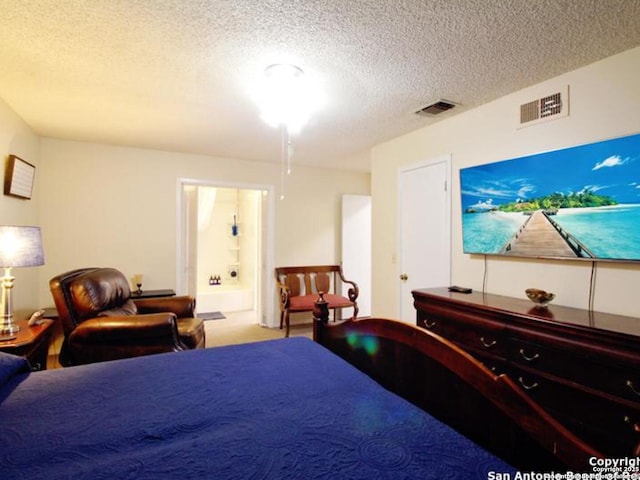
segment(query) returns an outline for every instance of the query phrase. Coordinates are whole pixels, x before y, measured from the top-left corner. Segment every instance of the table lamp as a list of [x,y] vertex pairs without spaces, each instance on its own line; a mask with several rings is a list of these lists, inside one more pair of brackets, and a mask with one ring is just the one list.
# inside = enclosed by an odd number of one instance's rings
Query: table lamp
[[44,265],[44,258],[40,228],[32,226],[0,226],[0,266],[5,269],[4,276],[0,278],[2,285],[0,307],[0,341],[16,338],[19,328],[13,321],[12,289],[15,278],[11,274],[11,267],[28,267]]

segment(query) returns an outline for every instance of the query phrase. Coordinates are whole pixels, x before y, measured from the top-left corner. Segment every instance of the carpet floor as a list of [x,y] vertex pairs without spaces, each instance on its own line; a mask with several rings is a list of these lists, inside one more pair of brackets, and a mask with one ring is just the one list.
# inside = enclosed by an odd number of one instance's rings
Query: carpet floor
[[[280,338],[284,338],[284,331],[277,328],[270,328],[262,327],[256,323],[255,312],[227,312],[225,319],[205,323],[206,347],[210,347],[243,343],[247,343]],[[292,324],[290,336],[306,336],[312,339],[312,323],[304,324]]]
[[217,311],[215,312],[209,312],[199,313],[198,312],[197,317],[202,319],[206,321],[209,320],[219,320],[224,319],[227,317],[221,312]]

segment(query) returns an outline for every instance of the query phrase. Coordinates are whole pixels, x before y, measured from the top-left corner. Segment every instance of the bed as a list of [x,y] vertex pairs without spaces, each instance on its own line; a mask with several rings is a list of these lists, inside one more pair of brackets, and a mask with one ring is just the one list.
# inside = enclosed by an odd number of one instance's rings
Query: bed
[[[393,377],[388,347],[399,362],[404,353],[395,338],[409,332],[409,349],[424,341],[435,354],[435,364],[445,350],[457,366],[461,352],[447,342],[413,327],[389,320],[376,319],[330,324],[320,319],[314,323],[317,342],[301,337],[148,356],[32,373],[24,359],[5,354],[0,355],[0,469],[3,478],[20,479],[232,479],[389,479],[393,478],[466,479],[510,478],[520,466],[498,456],[493,445],[483,446],[392,391],[403,382],[390,385],[387,377]],[[594,453],[570,437],[557,437],[556,454],[544,459],[563,463],[582,462]],[[367,374],[375,364],[387,371],[375,381]],[[443,380],[435,367],[433,377],[428,373],[416,374]],[[441,394],[450,399],[452,394],[442,383]],[[478,363],[462,355],[472,368]]]

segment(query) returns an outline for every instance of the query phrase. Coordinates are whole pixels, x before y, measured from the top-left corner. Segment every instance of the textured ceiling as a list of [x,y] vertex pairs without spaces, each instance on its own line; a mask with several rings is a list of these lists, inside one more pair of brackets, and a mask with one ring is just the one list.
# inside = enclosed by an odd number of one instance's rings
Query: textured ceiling
[[[264,124],[248,89],[268,64],[288,62],[296,64],[324,87],[328,101],[294,140],[294,163],[368,170],[367,151],[371,146],[616,53],[640,45],[640,0],[252,0],[0,0],[0,96],[41,136],[273,162],[280,160],[280,133]],[[438,117],[424,118],[412,113],[440,97],[463,105]]]

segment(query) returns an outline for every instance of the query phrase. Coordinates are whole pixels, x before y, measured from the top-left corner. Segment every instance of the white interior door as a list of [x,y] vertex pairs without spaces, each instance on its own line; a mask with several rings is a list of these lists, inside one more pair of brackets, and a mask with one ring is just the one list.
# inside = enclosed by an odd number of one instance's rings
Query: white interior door
[[415,324],[416,314],[411,293],[415,289],[449,285],[451,276],[450,253],[451,236],[450,213],[450,154],[417,165],[400,169],[399,174],[399,200],[398,204],[399,232],[399,268],[398,279],[400,291],[400,307],[399,318],[404,322]]
[[181,209],[182,227],[180,230],[180,244],[182,247],[179,251],[178,265],[183,266],[179,270],[178,295],[196,295],[197,291],[196,283],[197,279],[197,226],[198,202],[197,187],[193,185],[186,185],[178,191],[181,196]]
[[259,212],[260,217],[259,220],[261,235],[259,244],[258,263],[260,267],[258,272],[259,280],[258,279],[259,286],[257,298],[258,312],[258,323],[263,326],[270,327],[276,327],[276,316],[273,314],[274,300],[273,292],[275,287],[273,277],[273,257],[274,233],[273,229],[274,221],[273,217],[275,208],[273,204],[273,195],[265,191],[261,196],[261,200]]
[[[346,278],[357,282],[359,289],[359,295],[357,300],[359,309],[358,316],[362,317],[371,316],[371,197],[360,195],[344,195],[342,199],[342,267]],[[343,285],[343,294],[346,295],[349,285]]]

